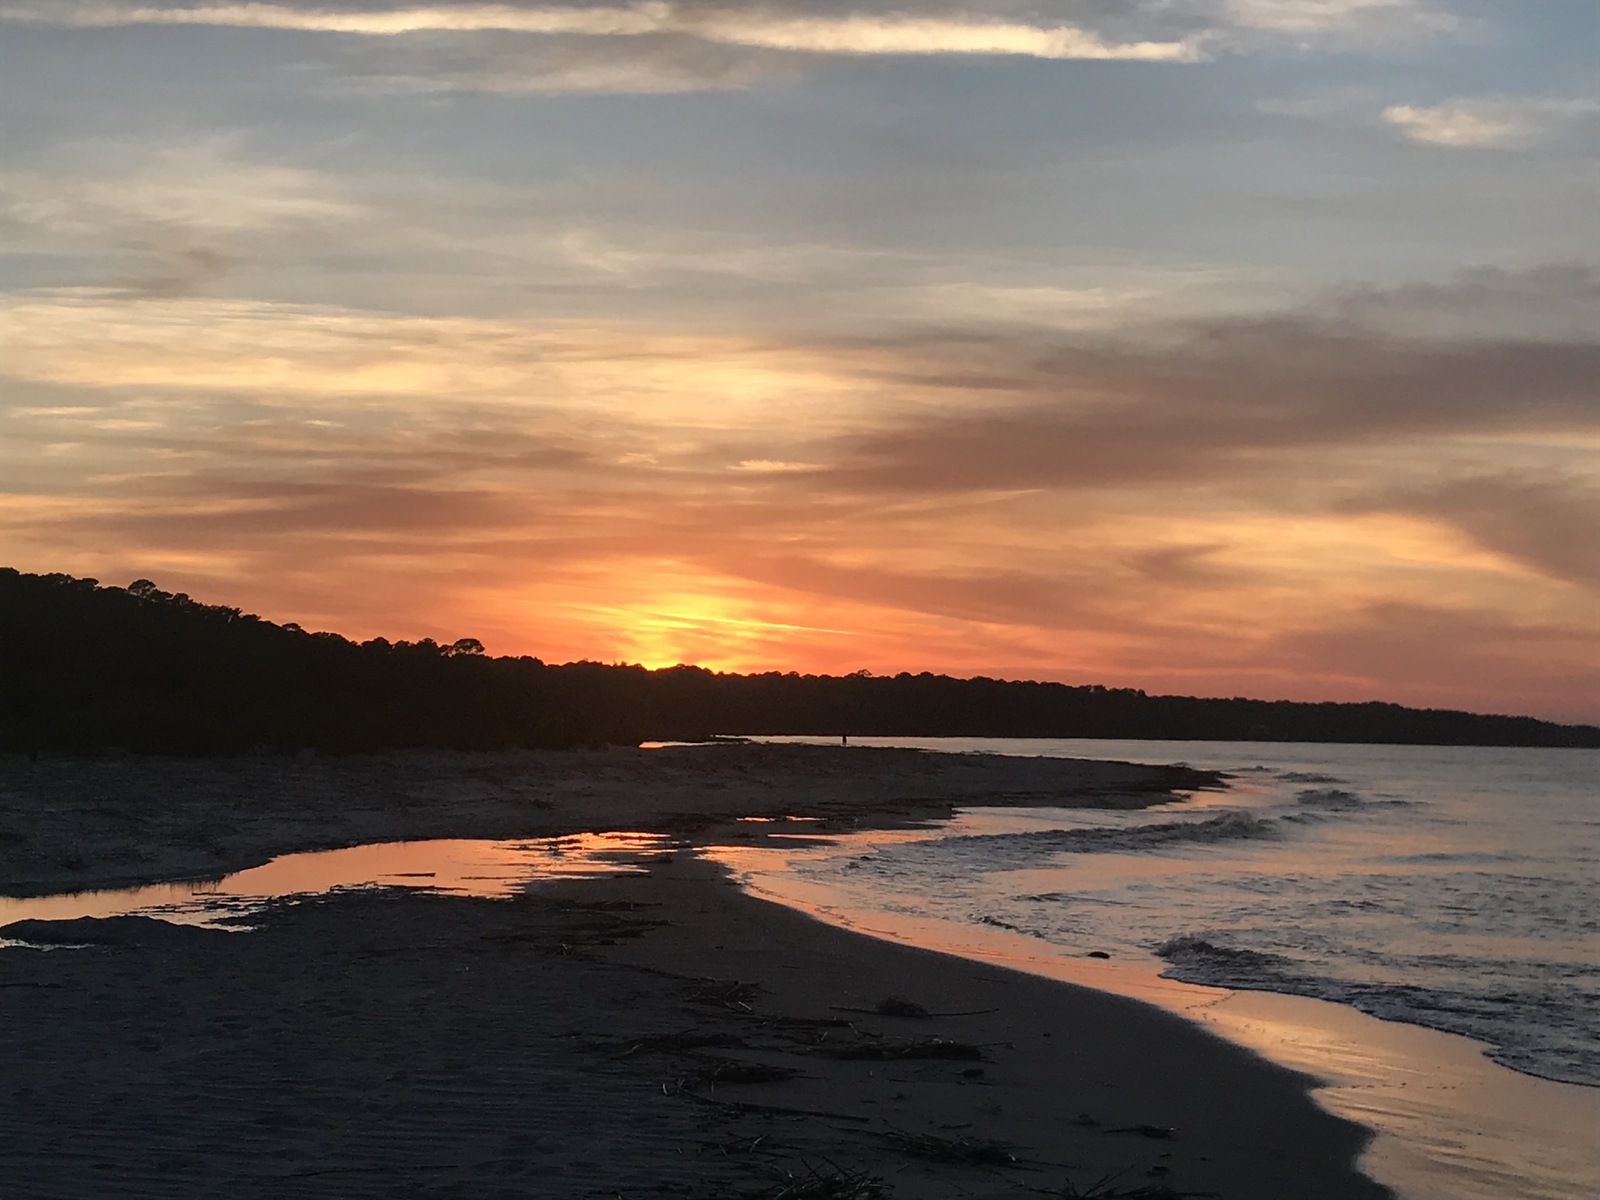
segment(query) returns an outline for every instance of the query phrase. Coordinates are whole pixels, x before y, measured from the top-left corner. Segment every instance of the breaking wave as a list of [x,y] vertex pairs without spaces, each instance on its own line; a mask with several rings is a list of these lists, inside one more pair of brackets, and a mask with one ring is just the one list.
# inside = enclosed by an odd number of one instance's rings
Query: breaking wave
[[1006,849],[1027,850],[1030,857],[1036,854],[1115,852],[1137,853],[1175,844],[1214,843],[1277,837],[1277,823],[1273,820],[1235,811],[1202,820],[1136,824],[1031,832],[1022,834],[977,835],[944,840],[947,846],[966,844],[998,852],[1002,858]]
[[915,875],[930,868],[988,872],[1042,864],[1063,854],[1160,852],[1163,848],[1270,839],[1279,836],[1279,820],[1232,812],[1205,819],[990,834],[967,834],[880,848],[872,858],[863,858],[841,865],[887,879]]
[[1297,799],[1302,805],[1331,810],[1347,810],[1361,807],[1367,802],[1359,794],[1334,788],[1301,790],[1297,795]]
[[1238,987],[1262,987],[1278,982],[1283,968],[1289,965],[1288,960],[1278,955],[1253,950],[1221,946],[1198,936],[1182,935],[1169,939],[1154,949],[1155,954],[1173,964],[1174,968],[1163,974],[1189,982]]
[[1323,813],[1350,812],[1363,809],[1396,808],[1411,807],[1412,801],[1391,797],[1373,798],[1357,792],[1331,787],[1302,789],[1296,793],[1295,799],[1302,808]]
[[[794,869],[830,882],[846,881],[866,906],[889,905],[1044,941],[1075,957],[1095,948],[1136,957],[1155,951],[1163,974],[1189,983],[1299,995],[1345,1004],[1370,1014],[1465,1035],[1486,1043],[1493,1060],[1529,1074],[1600,1086],[1600,963],[1591,952],[1600,924],[1593,865],[1600,828],[1593,811],[1593,756],[1552,752],[1400,751],[1348,748],[1234,770],[1236,804],[1209,799],[1185,809],[1009,813],[978,810],[920,840],[873,844],[871,854],[817,858]],[[1207,765],[1227,764],[1221,748]]]
[[1058,831],[1033,836],[1050,842],[1054,849],[1079,852],[1118,851],[1137,852],[1175,843],[1203,843],[1272,838],[1277,835],[1276,822],[1237,812],[1223,814],[1203,820]]

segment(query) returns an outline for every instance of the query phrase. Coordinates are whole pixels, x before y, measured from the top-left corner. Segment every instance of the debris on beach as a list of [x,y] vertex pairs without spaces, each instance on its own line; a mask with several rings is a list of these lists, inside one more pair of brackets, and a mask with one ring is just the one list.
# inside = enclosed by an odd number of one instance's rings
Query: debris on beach
[[1188,1192],[1178,1191],[1164,1183],[1135,1185],[1126,1187],[1117,1185],[1116,1180],[1122,1177],[1123,1172],[1116,1175],[1102,1177],[1083,1191],[1068,1180],[1060,1191],[1054,1194],[1064,1200],[1217,1200],[1218,1194],[1213,1192]]
[[886,1200],[891,1194],[889,1187],[879,1178],[861,1173],[829,1167],[825,1169],[810,1168],[801,1176],[790,1175],[785,1181],[757,1192],[745,1194],[740,1200]]
[[764,990],[760,984],[706,979],[697,981],[694,989],[686,997],[692,1002],[720,1007],[735,1011],[752,1012],[750,1002]]
[[814,1052],[831,1058],[853,1060],[892,1061],[919,1059],[960,1060],[982,1060],[984,1056],[982,1048],[972,1043],[938,1037],[916,1039],[885,1039],[861,1042],[849,1045],[819,1046]]
[[1009,1146],[996,1140],[964,1137],[946,1138],[928,1134],[913,1134],[898,1130],[893,1130],[885,1135],[896,1147],[910,1156],[930,1161],[981,1165],[1008,1166],[1016,1165],[1017,1161]]
[[1170,1139],[1176,1131],[1175,1127],[1141,1123],[1133,1125],[1109,1129],[1104,1132],[1112,1134],[1128,1133],[1154,1139]]
[[780,1082],[792,1079],[801,1074],[799,1069],[746,1060],[711,1056],[700,1056],[695,1070],[687,1077],[687,1082],[694,1085]]
[[922,1020],[940,1017],[955,1017],[985,1015],[998,1011],[994,1008],[952,1011],[933,1011],[914,1001],[898,996],[890,996],[880,1001],[872,1008],[834,1005],[832,1011],[863,1015],[890,1016]]
[[920,1004],[900,996],[889,996],[879,1001],[874,1009],[878,1015],[903,1017],[915,1019],[928,1019],[932,1015],[929,1010]]
[[738,1048],[747,1045],[744,1039],[732,1033],[690,1030],[671,1034],[630,1038],[618,1042],[596,1044],[596,1049],[615,1049],[617,1057],[624,1058],[643,1053],[678,1053],[709,1048]]

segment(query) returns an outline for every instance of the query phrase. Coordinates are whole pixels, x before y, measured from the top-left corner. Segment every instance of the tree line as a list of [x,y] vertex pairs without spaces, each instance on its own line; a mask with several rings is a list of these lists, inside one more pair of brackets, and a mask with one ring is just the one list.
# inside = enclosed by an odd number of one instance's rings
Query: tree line
[[716,673],[688,665],[657,670],[585,661],[554,666],[532,657],[490,657],[476,639],[357,642],[164,591],[146,579],[120,588],[63,574],[35,575],[0,567],[0,752],[232,754],[254,750],[346,753],[401,748],[559,748],[761,734],[1129,738],[1600,747],[1600,728],[1380,703],[1311,703],[1149,695],[1140,690],[906,673],[891,676]]

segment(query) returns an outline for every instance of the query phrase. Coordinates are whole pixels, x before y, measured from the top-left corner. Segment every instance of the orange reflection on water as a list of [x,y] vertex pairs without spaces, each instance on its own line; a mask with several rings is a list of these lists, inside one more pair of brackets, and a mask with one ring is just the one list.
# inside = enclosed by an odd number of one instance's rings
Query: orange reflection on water
[[638,858],[670,847],[670,840],[659,834],[607,832],[513,841],[446,839],[382,843],[286,855],[213,881],[191,881],[30,898],[0,897],[0,926],[23,919],[58,920],[143,913],[182,923],[205,924],[245,911],[271,898],[325,893],[336,888],[374,886],[430,888],[464,896],[493,897],[512,895],[532,881],[560,877],[584,877],[639,870]]
[[[1511,1071],[1486,1058],[1483,1045],[1465,1037],[1373,1017],[1345,1005],[1305,997],[1202,986],[1162,978],[1156,958],[1090,959],[1008,929],[915,916],[902,910],[854,908],[838,890],[790,870],[790,864],[809,852],[769,841],[767,847],[717,846],[704,852],[734,872],[750,891],[856,932],[1005,966],[1137,999],[1176,1012],[1269,1059],[1319,1079],[1314,1097],[1327,1109],[1376,1131],[1362,1162],[1363,1170],[1408,1200],[1573,1200],[1600,1194],[1600,1089],[1547,1081]],[[869,835],[829,837],[825,853],[926,837],[925,831],[874,832]],[[1145,859],[1138,872],[1147,875],[1186,867],[1170,860]]]

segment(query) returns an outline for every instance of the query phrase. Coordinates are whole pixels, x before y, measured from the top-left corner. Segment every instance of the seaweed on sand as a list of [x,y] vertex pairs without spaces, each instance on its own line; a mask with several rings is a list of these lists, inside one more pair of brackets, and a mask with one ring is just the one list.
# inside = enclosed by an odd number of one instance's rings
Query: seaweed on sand
[[732,1033],[717,1031],[688,1030],[665,1035],[641,1036],[611,1042],[596,1042],[591,1048],[614,1051],[619,1058],[651,1053],[680,1053],[708,1048],[741,1048],[747,1045],[746,1040]]
[[930,1011],[922,1005],[900,996],[889,996],[879,1001],[875,1007],[877,1013],[881,1015],[902,1017],[916,1019],[928,1019],[931,1015]]
[[975,1016],[995,1012],[995,1008],[939,1012],[935,1012],[916,1002],[900,996],[892,995],[881,1000],[872,1008],[848,1006],[831,1006],[833,1011],[864,1015],[887,1016],[923,1020],[939,1017]]
[[982,1049],[976,1044],[938,1037],[915,1039],[884,1039],[839,1046],[818,1046],[813,1052],[832,1058],[847,1060],[894,1061],[925,1059],[977,1061],[984,1059]]
[[884,1136],[905,1153],[916,1158],[939,1162],[1001,1166],[1014,1166],[1018,1161],[1008,1145],[999,1141],[966,1137],[946,1138],[928,1134],[915,1134],[893,1129]]
[[704,979],[695,982],[694,989],[686,996],[690,1002],[715,1006],[735,1011],[753,1012],[750,1002],[764,990],[760,984],[735,981],[723,981]]
[[721,1057],[705,1056],[699,1058],[698,1065],[688,1078],[688,1082],[695,1084],[719,1084],[778,1082],[794,1078],[801,1073],[793,1068],[745,1060]]
[[1103,1177],[1082,1190],[1069,1180],[1057,1194],[1063,1200],[1215,1200],[1217,1193],[1179,1191],[1165,1183],[1156,1183],[1122,1186],[1116,1183],[1123,1173]]
[[862,1173],[835,1168],[819,1169],[811,1167],[802,1175],[790,1175],[783,1181],[760,1191],[746,1194],[740,1200],[886,1200],[890,1195],[890,1188],[879,1178]]

